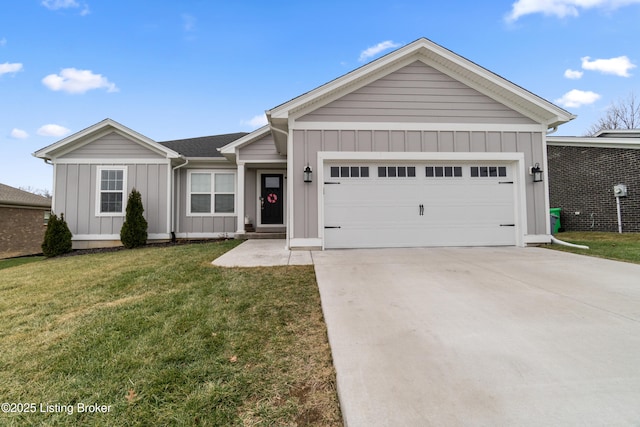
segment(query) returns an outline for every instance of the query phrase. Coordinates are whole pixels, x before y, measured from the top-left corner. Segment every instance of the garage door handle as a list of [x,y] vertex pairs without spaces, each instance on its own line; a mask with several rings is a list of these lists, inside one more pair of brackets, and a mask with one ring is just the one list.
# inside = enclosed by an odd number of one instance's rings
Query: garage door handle
[[515,227],[515,224],[500,224],[501,227]]
[[326,226],[323,228],[328,229],[339,229],[342,227],[340,226]]
[[514,184],[514,182],[512,181],[506,181],[502,182],[499,182],[499,184]]

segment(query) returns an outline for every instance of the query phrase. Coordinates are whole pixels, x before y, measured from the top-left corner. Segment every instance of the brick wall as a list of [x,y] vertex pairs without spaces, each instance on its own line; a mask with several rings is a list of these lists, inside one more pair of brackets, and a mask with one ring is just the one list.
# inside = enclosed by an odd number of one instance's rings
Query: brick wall
[[44,213],[49,209],[31,209],[0,207],[0,258],[5,258],[42,253],[41,245],[43,241],[46,228],[44,224]]
[[613,185],[624,184],[628,187],[628,196],[620,198],[623,232],[640,232],[640,150],[615,148],[548,146],[550,203],[552,207],[562,207],[561,218],[562,229],[569,231],[618,231],[616,200],[613,193]]

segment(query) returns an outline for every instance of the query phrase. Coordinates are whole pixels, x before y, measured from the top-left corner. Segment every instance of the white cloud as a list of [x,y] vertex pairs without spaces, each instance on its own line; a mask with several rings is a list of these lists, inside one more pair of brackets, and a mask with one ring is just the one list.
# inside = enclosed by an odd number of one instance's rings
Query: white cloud
[[42,136],[46,136],[61,137],[69,133],[70,130],[62,126],[55,124],[48,124],[41,127],[37,130],[37,134]]
[[74,0],[43,0],[41,4],[47,8],[51,10],[63,9],[68,8],[75,8],[81,6]]
[[582,106],[591,104],[598,100],[602,96],[592,91],[583,91],[575,89],[570,91],[565,94],[560,98],[553,101],[564,107],[577,108]]
[[2,38],[1,40],[0,38],[0,47],[2,47],[6,45],[7,43],[7,42],[6,38]]
[[25,131],[21,129],[15,128],[13,128],[10,134],[12,138],[17,139],[25,139],[29,137],[29,134]]
[[16,73],[22,70],[23,68],[23,64],[21,63],[3,63],[5,64],[0,64],[0,76],[4,75],[2,74]]
[[581,79],[584,73],[581,71],[569,69],[567,69],[564,73],[564,77],[570,79]]
[[197,20],[193,15],[187,14],[182,14],[183,27],[184,31],[189,32],[193,32],[196,30],[196,26]]
[[611,74],[623,77],[630,77],[629,70],[636,68],[636,65],[632,63],[626,55],[608,59],[598,59],[591,61],[589,56],[581,58],[582,64],[582,68],[586,70],[598,71],[604,74]]
[[267,125],[268,123],[266,116],[264,114],[260,114],[255,116],[249,120],[245,120],[241,121],[241,124],[244,125],[249,126],[253,128],[258,128]]
[[75,0],[42,0],[41,4],[47,8],[51,10],[67,9],[74,8],[78,8],[82,7],[82,11],[81,9],[80,14],[82,17],[90,14],[89,4],[85,3],[79,3]]
[[58,74],[51,74],[42,79],[42,83],[50,89],[54,91],[62,91],[75,94],[81,94],[91,90],[104,88],[109,92],[117,92],[119,90],[114,83],[109,82],[107,78],[99,74],[95,74],[90,70],[80,70],[73,68],[65,68]]
[[504,17],[507,22],[515,22],[521,17],[530,14],[541,13],[548,16],[551,15],[561,18],[569,16],[577,17],[581,10],[596,8],[600,8],[610,10],[614,10],[632,4],[639,4],[640,0],[517,0],[512,6],[512,11]]
[[359,61],[362,62],[369,58],[374,56],[381,52],[386,50],[395,48],[400,46],[400,43],[396,43],[392,41],[388,40],[379,43],[366,49],[362,51],[359,57]]

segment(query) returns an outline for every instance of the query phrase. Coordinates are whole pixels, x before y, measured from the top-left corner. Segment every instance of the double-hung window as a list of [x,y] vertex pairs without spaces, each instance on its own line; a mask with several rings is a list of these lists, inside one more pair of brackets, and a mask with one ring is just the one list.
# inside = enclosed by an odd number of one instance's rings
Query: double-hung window
[[97,189],[96,214],[100,216],[118,216],[124,214],[126,199],[125,200],[126,182],[126,167],[115,167],[99,166],[97,169]]
[[191,216],[203,216],[221,214],[235,214],[235,173],[227,171],[198,171],[194,170],[189,172],[188,179],[188,214]]

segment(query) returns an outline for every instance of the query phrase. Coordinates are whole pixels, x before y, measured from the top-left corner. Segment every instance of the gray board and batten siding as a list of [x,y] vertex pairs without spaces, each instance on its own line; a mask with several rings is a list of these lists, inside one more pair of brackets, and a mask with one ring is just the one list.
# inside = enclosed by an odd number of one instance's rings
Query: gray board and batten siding
[[[206,214],[200,215],[187,215],[188,173],[190,171],[199,170],[195,168],[183,168],[177,170],[177,182],[175,186],[176,192],[175,198],[176,202],[177,216],[176,232],[179,237],[191,238],[206,237],[207,234],[215,233],[232,235],[237,229],[237,216],[235,213],[226,215],[210,215]],[[226,171],[231,169],[235,169],[235,165],[225,162],[223,165],[215,167],[204,167],[200,170],[211,170],[222,169]],[[236,191],[236,207],[237,205],[237,189]]]
[[134,187],[141,193],[146,218],[148,222],[148,234],[169,234],[168,206],[170,161],[163,156],[114,132],[112,132],[59,157],[54,162],[54,200],[53,211],[57,214],[63,213],[73,235],[81,240],[83,236],[118,236],[124,219],[124,215],[97,215],[96,210],[98,167],[107,168],[111,165],[115,168],[126,167],[126,189],[125,200]]
[[[293,130],[292,158],[294,171],[301,170],[307,164],[316,165],[318,152],[496,152],[520,152],[524,154],[526,165],[538,163],[544,164],[543,131],[531,131],[531,126],[538,123],[421,62],[416,61],[305,115],[295,120],[301,124],[315,122],[325,130],[307,129]],[[318,182],[304,183],[300,180],[292,180],[294,197],[297,202],[293,207],[292,238],[318,238]],[[546,219],[544,215],[545,195],[544,185],[535,185],[526,179],[527,234],[546,234]],[[416,130],[402,130],[402,123],[415,123],[438,124],[438,131]],[[493,125],[508,125],[513,131],[492,130]],[[460,124],[473,124],[475,129],[467,131],[460,130]],[[345,123],[358,122],[358,129],[345,129]],[[380,123],[395,123],[392,129],[380,129]],[[332,123],[343,123],[338,129],[331,129]],[[446,130],[446,124],[458,125],[454,129]],[[486,125],[486,130],[476,130],[479,124]],[[367,130],[366,123],[376,124]]]

